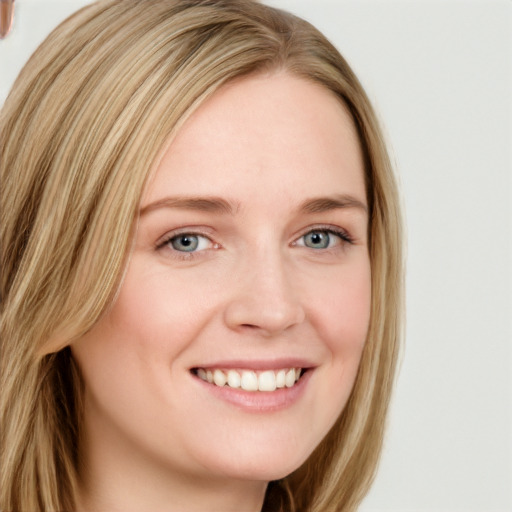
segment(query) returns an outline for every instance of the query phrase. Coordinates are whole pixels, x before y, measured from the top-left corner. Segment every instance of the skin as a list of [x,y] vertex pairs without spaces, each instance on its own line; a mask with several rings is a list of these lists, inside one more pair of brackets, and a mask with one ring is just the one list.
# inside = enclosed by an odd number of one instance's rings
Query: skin
[[[362,158],[355,127],[344,106],[331,92],[318,85],[281,72],[244,78],[221,88],[190,117],[163,155],[143,197],[134,248],[120,292],[113,306],[88,334],[71,346],[85,381],[85,418],[82,454],[79,512],[260,511],[268,481],[283,477],[301,465],[324,437],[341,412],[352,388],[368,328],[371,296],[366,203]],[[300,397],[280,410],[246,410],[213,395],[209,387],[189,370],[223,360],[273,360],[289,357],[303,357],[314,367]],[[340,229],[350,242],[331,232],[327,248],[312,247],[306,233]],[[204,203],[173,203],[169,198],[183,197],[220,198],[229,203],[231,211]],[[197,250],[189,253],[174,248],[177,234],[192,233],[199,237]],[[343,196],[343,204],[323,201],[321,211],[303,210],[300,205],[312,199]]]

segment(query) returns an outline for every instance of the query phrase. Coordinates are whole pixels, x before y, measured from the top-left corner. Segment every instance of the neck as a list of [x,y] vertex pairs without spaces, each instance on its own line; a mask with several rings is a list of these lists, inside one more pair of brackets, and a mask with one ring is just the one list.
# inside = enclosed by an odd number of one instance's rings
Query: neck
[[227,484],[206,488],[198,481],[193,486],[179,487],[170,484],[163,492],[152,485],[146,486],[142,481],[135,487],[124,487],[122,494],[120,488],[113,489],[106,486],[99,486],[92,489],[81,487],[79,493],[76,504],[76,512],[147,512],[148,508],[156,512],[203,512],[207,510],[222,512],[260,512],[263,504],[265,487],[251,489],[246,486],[238,486]]
[[158,464],[143,454],[123,449],[123,443],[114,442],[93,448],[90,444],[87,450],[81,450],[80,479],[75,512],[146,512],[150,510],[156,512],[203,512],[207,510],[222,512],[260,512],[264,501],[267,482],[238,479],[220,476],[216,477],[206,474],[188,473],[182,470],[170,467],[164,463]]

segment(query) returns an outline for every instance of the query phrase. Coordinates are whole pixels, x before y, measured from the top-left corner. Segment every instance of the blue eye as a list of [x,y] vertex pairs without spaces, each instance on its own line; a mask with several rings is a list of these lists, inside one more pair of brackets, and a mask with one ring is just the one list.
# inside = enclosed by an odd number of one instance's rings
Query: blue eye
[[328,249],[346,243],[353,243],[351,237],[345,232],[332,229],[315,229],[304,234],[295,244],[301,246],[316,250]]
[[313,231],[303,236],[305,246],[314,249],[325,249],[330,247],[332,235],[327,231]]
[[181,235],[174,237],[170,241],[171,245],[175,250],[187,252],[192,252],[196,250],[199,244],[198,237],[194,235],[188,235],[184,234],[186,235]]
[[208,248],[208,245],[211,244],[210,240],[204,236],[187,233],[183,233],[175,236],[170,239],[167,243],[170,244],[173,249],[180,252],[187,252],[189,253]]

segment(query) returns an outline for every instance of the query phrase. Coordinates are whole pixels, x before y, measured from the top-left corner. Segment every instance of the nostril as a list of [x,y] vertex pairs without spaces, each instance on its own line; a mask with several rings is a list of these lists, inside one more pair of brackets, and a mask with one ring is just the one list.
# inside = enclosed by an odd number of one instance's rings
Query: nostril
[[260,333],[267,336],[275,335],[303,322],[305,318],[305,313],[300,300],[291,290],[278,289],[266,280],[266,284],[260,282],[252,286],[248,285],[236,291],[227,304],[224,311],[224,319],[227,326],[236,331],[243,331],[247,333]]

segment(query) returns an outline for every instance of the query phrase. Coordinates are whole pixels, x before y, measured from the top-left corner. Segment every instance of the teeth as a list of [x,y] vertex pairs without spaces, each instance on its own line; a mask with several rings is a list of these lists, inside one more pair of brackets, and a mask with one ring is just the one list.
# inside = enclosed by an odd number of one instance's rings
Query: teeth
[[248,370],[232,370],[224,371],[219,369],[209,370],[199,368],[197,371],[197,376],[205,381],[220,387],[226,386],[237,389],[240,388],[246,391],[259,391],[270,392],[285,387],[290,388],[298,381],[301,375],[301,368],[282,369],[274,371],[268,370],[260,372],[256,372]]
[[258,387],[259,391],[274,391],[276,388],[276,376],[274,371],[264,371],[259,375],[258,380]]
[[285,378],[285,383],[286,387],[290,388],[291,387],[294,385],[295,381],[296,374],[295,369],[291,369],[286,373]]
[[227,380],[226,375],[220,370],[216,369],[213,374],[213,380],[215,384],[216,385],[220,387],[224,386],[226,384]]
[[227,378],[227,382],[230,388],[240,388],[241,386],[241,378],[239,374],[239,373],[234,370],[229,370],[228,373]]
[[285,380],[286,370],[279,370],[276,375],[276,387],[279,388],[284,388],[285,386]]
[[241,388],[248,391],[258,391],[258,378],[255,372],[251,371],[243,371],[241,377]]

